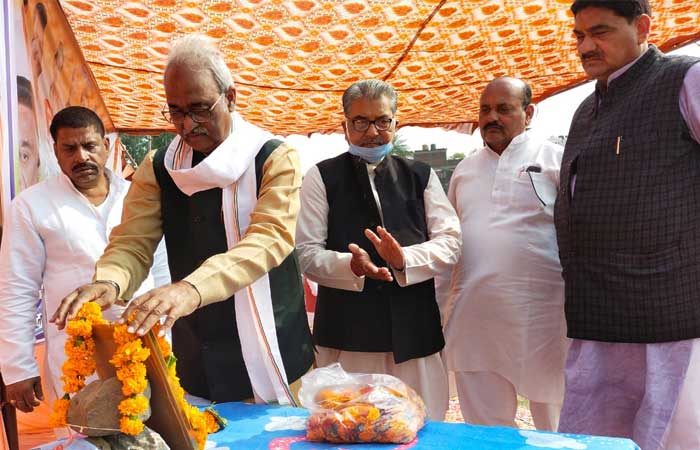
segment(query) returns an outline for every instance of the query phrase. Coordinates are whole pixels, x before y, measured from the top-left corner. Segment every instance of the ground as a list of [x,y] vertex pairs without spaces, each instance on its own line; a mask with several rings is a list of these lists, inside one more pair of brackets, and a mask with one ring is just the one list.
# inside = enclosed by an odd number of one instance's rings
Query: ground
[[[529,409],[527,399],[521,398],[519,396],[518,408],[515,421],[519,428],[524,429],[534,429],[533,421]],[[449,406],[445,420],[447,422],[464,422],[460,409],[458,398],[456,395],[450,398]]]

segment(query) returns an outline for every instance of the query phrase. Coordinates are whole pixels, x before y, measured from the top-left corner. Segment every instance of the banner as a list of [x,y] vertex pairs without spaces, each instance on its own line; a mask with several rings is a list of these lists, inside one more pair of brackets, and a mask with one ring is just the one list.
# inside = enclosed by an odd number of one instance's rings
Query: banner
[[95,111],[103,121],[110,141],[110,156],[107,165],[117,173],[121,173],[121,151],[115,151],[117,134],[100,94],[92,74],[86,65],[77,41],[57,0],[8,0],[3,2],[3,42],[5,47],[0,62],[4,68],[0,93],[2,104],[0,115],[2,134],[2,204],[5,209],[9,201],[25,189],[60,172],[53,150],[53,141],[49,131],[52,118],[55,113],[68,106],[80,105]]
[[13,104],[10,94],[11,90],[10,80],[13,72],[9,62],[10,49],[10,30],[6,19],[9,15],[9,6],[7,2],[3,2],[0,12],[0,32],[2,36],[1,42],[3,47],[0,51],[0,149],[2,152],[0,155],[0,239],[1,241],[3,218],[7,216],[6,209],[9,203],[8,200],[12,196],[10,167],[12,162],[10,158],[11,124],[10,112]]

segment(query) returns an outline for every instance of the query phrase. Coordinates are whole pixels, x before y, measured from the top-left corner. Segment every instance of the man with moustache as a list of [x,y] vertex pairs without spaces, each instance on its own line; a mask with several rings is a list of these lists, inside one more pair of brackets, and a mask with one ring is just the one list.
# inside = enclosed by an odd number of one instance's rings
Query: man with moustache
[[459,223],[436,175],[428,165],[389,154],[396,130],[397,95],[393,87],[383,81],[365,80],[352,85],[343,93],[344,129],[350,150],[337,157],[323,161],[309,170],[304,179],[302,189],[302,207],[298,222],[297,245],[302,271],[319,285],[314,321],[314,337],[318,352],[316,360],[320,367],[339,361],[348,372],[385,373],[398,377],[418,392],[424,400],[431,420],[443,420],[448,402],[447,379],[439,352],[444,344],[433,279],[435,275],[449,269],[458,259],[461,244]]
[[204,36],[189,35],[176,42],[171,49],[163,78],[167,103],[163,111],[166,120],[174,124],[178,135],[168,149],[149,154],[136,171],[125,204],[122,224],[113,231],[108,249],[96,265],[95,283],[78,288],[64,300],[52,319],[62,328],[85,301],[94,301],[106,307],[119,299],[130,299],[149,266],[156,243],[164,234],[174,283],[135,298],[123,316],[130,319],[129,331],[143,335],[165,315],[164,329],[172,327],[174,353],[178,359],[178,373],[184,389],[193,395],[217,402],[248,400],[254,397],[258,402],[295,404],[296,381],[312,366],[313,348],[305,310],[301,278],[293,251],[301,178],[297,152],[267,132],[247,122],[234,111],[236,93],[230,72],[219,50]]
[[480,100],[479,127],[486,146],[459,163],[452,176],[448,195],[461,221],[463,244],[462,257],[450,276],[440,277],[439,290],[443,315],[448,317],[445,331],[446,345],[445,356],[448,369],[454,371],[462,414],[467,423],[514,427],[519,395],[528,399],[535,426],[542,430],[556,431],[564,392],[564,364],[567,347],[564,313],[564,289],[553,221],[553,208],[559,184],[559,170],[563,149],[528,130],[534,111],[531,88],[522,80],[505,77],[492,80],[483,90]]
[[669,449],[700,449],[700,259],[700,66],[698,58],[666,56],[647,42],[652,22],[649,0],[625,0],[611,1],[574,0],[571,9],[575,17],[574,32],[584,71],[596,81],[596,91],[582,102],[574,116],[563,156],[560,187],[554,214],[565,286],[568,335],[573,339],[566,365],[566,389],[559,431],[630,437],[644,450]]
[[[43,398],[40,370],[34,358],[34,336],[37,301],[43,286],[44,313],[55,310],[63,297],[70,292],[76,282],[89,282],[94,272],[94,264],[106,247],[110,231],[120,221],[123,200],[130,185],[105,167],[110,149],[102,121],[94,112],[82,107],[70,107],[61,111],[53,118],[50,131],[54,141],[54,150],[62,173],[26,189],[13,200],[5,224],[0,257],[0,371],[7,386],[7,397],[14,406],[23,412],[31,412]],[[46,354],[44,385],[51,400],[63,395],[61,369],[65,358],[64,345],[67,335],[53,327],[45,327]],[[105,310],[105,318],[117,320],[124,308],[116,307]],[[154,287],[154,279],[150,275],[141,287],[143,291]],[[162,269],[167,262],[162,254],[154,268]],[[156,286],[170,280],[165,274],[155,281]]]

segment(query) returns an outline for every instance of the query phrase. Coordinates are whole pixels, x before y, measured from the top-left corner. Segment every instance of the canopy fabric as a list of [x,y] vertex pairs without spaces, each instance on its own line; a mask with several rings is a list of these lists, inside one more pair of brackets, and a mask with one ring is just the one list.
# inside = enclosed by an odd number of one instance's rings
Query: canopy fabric
[[[237,109],[246,119],[279,134],[339,131],[342,120],[341,93],[354,81],[369,78],[386,80],[400,91],[398,118],[402,124],[453,126],[477,121],[479,92],[495,76],[512,75],[530,82],[536,101],[586,80],[575,50],[569,0],[132,0],[59,0],[96,80],[107,108],[118,131],[158,131],[172,128],[159,114],[165,102],[162,84],[163,70],[170,43],[183,34],[197,32],[214,37],[224,54],[237,84]],[[651,0],[653,11],[653,31],[650,41],[665,50],[700,38],[700,7],[697,0]]]

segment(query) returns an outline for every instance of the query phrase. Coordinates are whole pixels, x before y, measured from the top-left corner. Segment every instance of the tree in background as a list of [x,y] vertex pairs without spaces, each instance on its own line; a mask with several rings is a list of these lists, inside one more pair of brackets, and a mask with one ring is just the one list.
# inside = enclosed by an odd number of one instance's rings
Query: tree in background
[[120,139],[129,154],[137,164],[140,164],[147,153],[152,150],[159,150],[168,146],[175,137],[175,133],[166,132],[155,136],[147,135],[130,135],[124,133],[120,134]]
[[453,154],[447,159],[452,160],[461,160],[465,158],[465,154],[460,152],[457,152]]
[[413,159],[414,153],[415,152],[411,151],[407,143],[406,142],[405,138],[399,136],[395,134],[392,142],[393,148],[391,154],[399,156],[410,159]]

